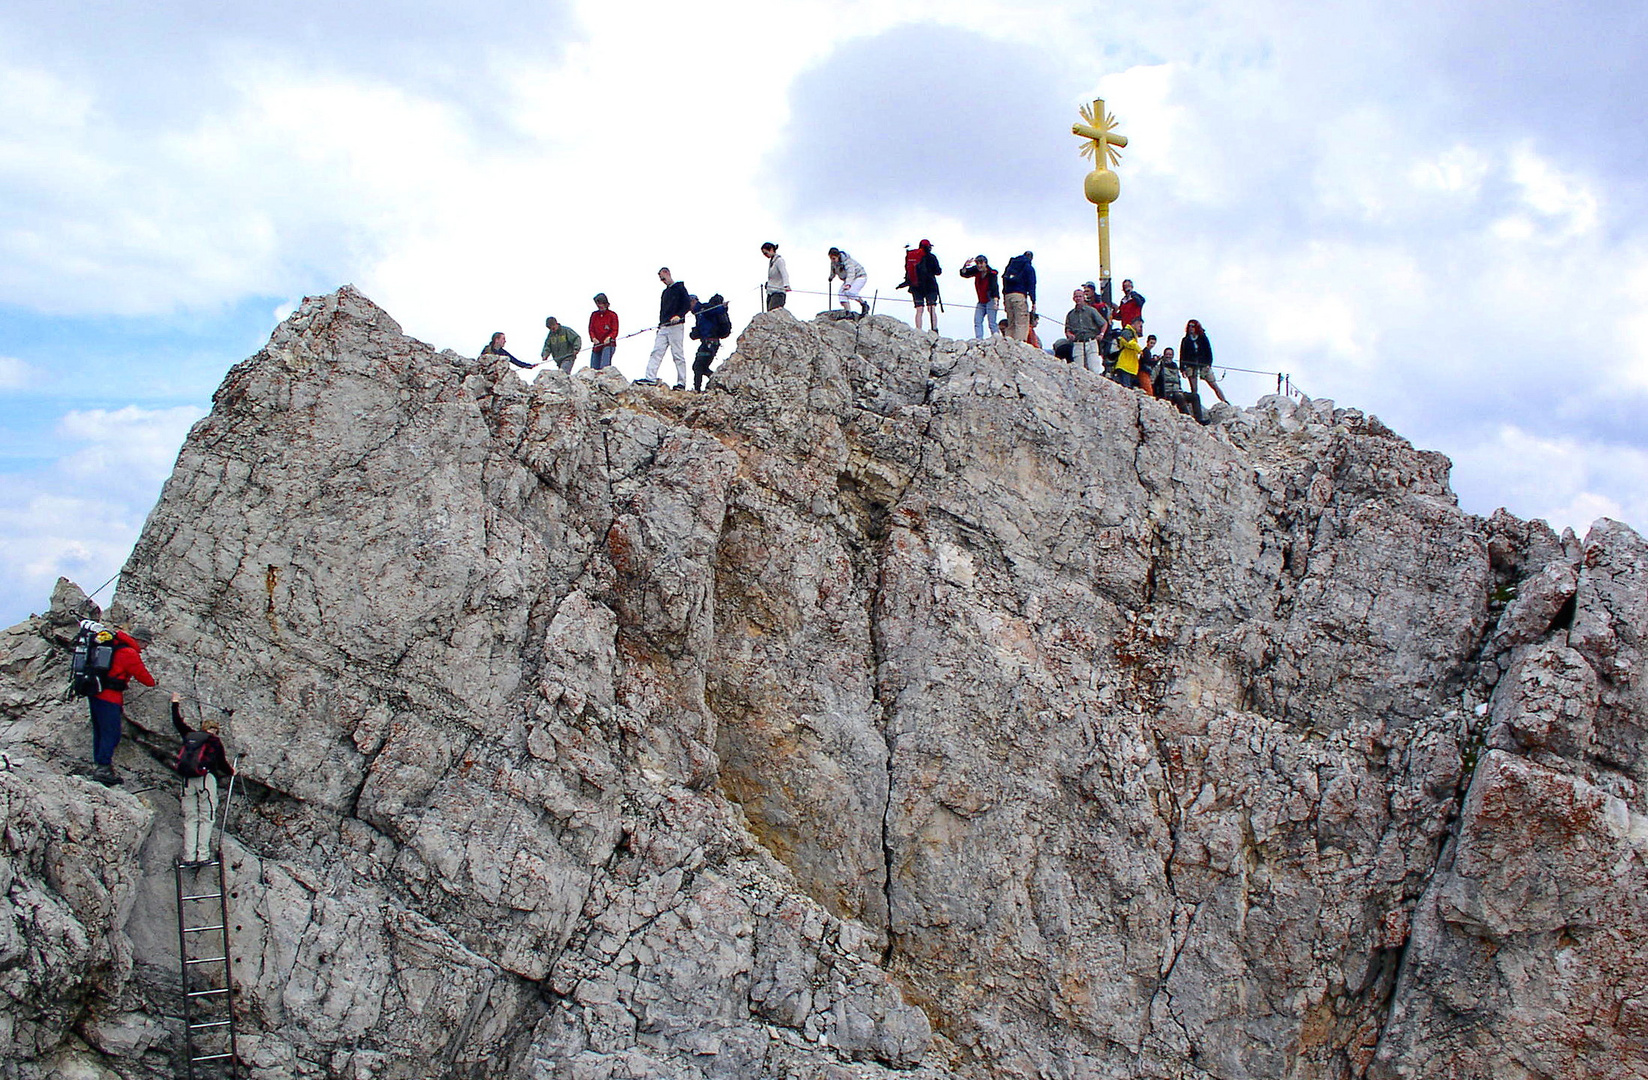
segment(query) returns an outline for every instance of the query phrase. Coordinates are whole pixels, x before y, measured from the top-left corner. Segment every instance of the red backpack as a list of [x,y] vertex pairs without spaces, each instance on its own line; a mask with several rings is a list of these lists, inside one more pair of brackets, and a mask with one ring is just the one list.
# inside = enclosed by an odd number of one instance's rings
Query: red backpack
[[913,288],[917,283],[917,273],[919,265],[925,256],[927,249],[917,247],[907,250],[905,257],[905,281]]

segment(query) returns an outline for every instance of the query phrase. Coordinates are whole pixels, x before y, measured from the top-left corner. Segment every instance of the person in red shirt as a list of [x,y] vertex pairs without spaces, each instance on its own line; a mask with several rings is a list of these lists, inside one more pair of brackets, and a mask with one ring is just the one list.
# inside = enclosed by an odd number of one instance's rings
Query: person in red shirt
[[146,667],[141,657],[141,649],[152,640],[153,634],[146,628],[139,626],[128,632],[115,630],[116,647],[107,676],[104,680],[105,688],[88,698],[93,730],[93,779],[106,785],[119,785],[122,781],[112,767],[113,756],[122,734],[124,691],[129,682],[135,680],[146,687],[154,687],[157,681]]
[[591,314],[588,326],[591,350],[590,368],[601,369],[611,365],[619,330],[619,318],[611,309],[606,293],[599,293],[592,299],[598,309]]

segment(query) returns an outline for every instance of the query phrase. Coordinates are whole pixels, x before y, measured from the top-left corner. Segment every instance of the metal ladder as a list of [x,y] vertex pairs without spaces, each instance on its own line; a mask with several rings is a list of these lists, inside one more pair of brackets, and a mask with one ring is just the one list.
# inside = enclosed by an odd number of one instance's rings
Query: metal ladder
[[196,867],[174,864],[176,888],[180,966],[183,992],[183,1053],[186,1080],[209,1076],[238,1077],[238,1065],[225,873],[220,849],[211,861]]

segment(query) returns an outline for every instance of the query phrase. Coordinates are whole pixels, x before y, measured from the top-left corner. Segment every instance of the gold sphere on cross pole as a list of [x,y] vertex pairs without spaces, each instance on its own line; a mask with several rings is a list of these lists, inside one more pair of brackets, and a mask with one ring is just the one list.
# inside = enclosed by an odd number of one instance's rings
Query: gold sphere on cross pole
[[1110,166],[1120,162],[1118,148],[1127,146],[1128,138],[1116,132],[1116,118],[1105,111],[1103,99],[1095,99],[1091,105],[1083,105],[1080,110],[1082,121],[1072,125],[1072,133],[1084,138],[1080,153],[1094,161],[1095,167],[1083,180],[1084,196],[1096,206],[1101,279],[1104,295],[1108,297],[1111,277],[1109,240],[1109,207],[1119,197],[1120,187],[1119,176]]
[[1084,182],[1084,193],[1088,201],[1100,205],[1114,202],[1119,196],[1120,185],[1118,173],[1107,168],[1093,170],[1086,175]]

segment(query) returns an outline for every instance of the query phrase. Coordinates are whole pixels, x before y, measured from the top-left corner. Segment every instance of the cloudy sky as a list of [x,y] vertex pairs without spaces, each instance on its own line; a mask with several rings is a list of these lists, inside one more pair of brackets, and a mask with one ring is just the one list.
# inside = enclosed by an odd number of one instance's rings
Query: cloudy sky
[[[609,292],[628,333],[655,320],[658,265],[669,264],[696,294],[726,293],[738,326],[754,310],[763,239],[781,243],[799,290],[825,290],[827,247],[844,246],[869,268],[871,292],[897,284],[904,245],[929,237],[947,270],[945,333],[971,334],[959,262],[1035,249],[1048,310],[1097,270],[1092,216],[1070,127],[1080,103],[1102,93],[1129,138],[1112,229],[1117,274],[1137,280],[1154,330],[1201,318],[1222,364],[1287,373],[1308,393],[1372,411],[1418,444],[1449,453],[1462,505],[1483,514],[1499,506],[1581,531],[1598,515],[1648,524],[1648,64],[1648,7],[1639,2],[1281,2],[1131,4],[770,0],[732,3],[291,0],[278,6],[183,0],[10,0],[0,8],[0,625],[42,608],[59,573],[92,590],[119,569],[187,431],[229,366],[255,351],[298,298],[354,282],[421,339],[471,355],[499,328],[519,356],[535,356],[547,313],[583,329],[594,291]],[[1231,397],[1250,404],[1275,378],[1231,373]],[[622,343],[618,366],[638,376],[650,338]]]

